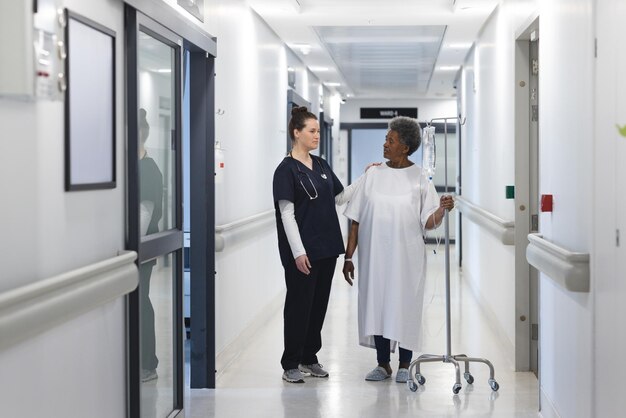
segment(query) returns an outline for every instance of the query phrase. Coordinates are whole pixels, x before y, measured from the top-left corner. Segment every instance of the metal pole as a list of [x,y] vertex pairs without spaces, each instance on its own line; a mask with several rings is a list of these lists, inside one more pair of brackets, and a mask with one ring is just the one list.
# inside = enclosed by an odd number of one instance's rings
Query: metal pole
[[446,353],[448,357],[452,357],[451,350],[451,324],[450,281],[450,274],[449,251],[450,253],[449,244],[449,224],[448,211],[446,208],[444,216],[445,240],[445,267],[446,289],[446,317],[447,339],[447,351]]
[[447,137],[447,119],[448,118],[444,119],[444,155],[445,187],[445,193],[448,193],[448,174],[447,167],[448,163],[447,152],[448,148]]

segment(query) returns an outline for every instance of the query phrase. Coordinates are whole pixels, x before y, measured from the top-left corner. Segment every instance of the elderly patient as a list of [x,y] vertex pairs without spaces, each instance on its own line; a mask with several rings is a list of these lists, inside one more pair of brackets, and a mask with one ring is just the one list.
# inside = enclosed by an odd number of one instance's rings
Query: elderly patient
[[365,380],[376,381],[384,380],[391,377],[390,354],[399,345],[399,366],[395,382],[406,382],[413,351],[419,351],[421,347],[422,315],[426,269],[426,255],[423,231],[439,227],[446,209],[450,210],[455,206],[452,196],[443,196],[439,199],[436,190],[421,167],[414,164],[408,157],[419,148],[421,141],[421,128],[415,120],[405,117],[396,117],[390,121],[383,149],[387,163],[368,170],[360,186],[345,210],[345,215],[352,220],[345,257],[343,272],[346,281],[352,286],[355,269],[352,258],[358,244],[359,251],[358,316],[359,341],[360,345],[376,349],[378,366],[366,375]]

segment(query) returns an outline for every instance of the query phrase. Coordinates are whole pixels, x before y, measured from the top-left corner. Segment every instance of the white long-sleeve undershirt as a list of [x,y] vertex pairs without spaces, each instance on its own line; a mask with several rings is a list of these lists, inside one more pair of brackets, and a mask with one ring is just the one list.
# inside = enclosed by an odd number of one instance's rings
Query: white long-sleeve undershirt
[[[287,239],[294,259],[306,254],[306,251],[304,247],[295,217],[295,206],[293,202],[286,200],[279,200],[279,209],[281,214],[281,218]],[[360,176],[355,182],[345,188],[342,192],[335,196],[335,201],[336,205],[342,205],[349,202],[364,176]]]

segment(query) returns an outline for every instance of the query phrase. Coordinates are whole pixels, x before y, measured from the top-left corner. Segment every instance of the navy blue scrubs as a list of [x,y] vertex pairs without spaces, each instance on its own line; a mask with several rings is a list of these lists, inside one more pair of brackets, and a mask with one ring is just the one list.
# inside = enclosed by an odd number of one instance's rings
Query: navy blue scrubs
[[[284,370],[297,368],[299,364],[312,364],[319,363],[316,354],[322,348],[321,331],[327,308],[332,280],[338,255],[344,253],[344,245],[335,206],[335,196],[343,191],[343,186],[325,160],[312,155],[312,169],[291,157],[286,157],[279,165],[274,173],[273,190],[280,257],[284,268],[287,291],[284,310],[284,341],[285,349],[281,361]],[[294,203],[296,221],[307,256],[312,266],[308,276],[297,269],[284,229],[278,204],[279,200],[286,200]]]

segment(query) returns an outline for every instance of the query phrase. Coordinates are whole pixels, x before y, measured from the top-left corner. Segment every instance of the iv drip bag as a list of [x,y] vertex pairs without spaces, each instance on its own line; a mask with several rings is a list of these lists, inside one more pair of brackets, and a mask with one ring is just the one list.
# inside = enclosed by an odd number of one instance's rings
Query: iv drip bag
[[435,126],[428,126],[423,129],[422,134],[422,167],[426,172],[431,181],[435,172],[436,159],[435,152],[436,154],[435,141]]

